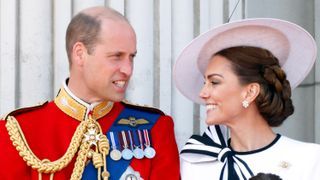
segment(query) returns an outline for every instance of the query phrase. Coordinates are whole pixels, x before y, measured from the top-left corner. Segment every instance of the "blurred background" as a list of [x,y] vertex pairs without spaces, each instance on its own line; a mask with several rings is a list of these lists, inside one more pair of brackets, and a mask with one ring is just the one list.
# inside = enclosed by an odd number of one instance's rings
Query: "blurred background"
[[[191,102],[182,96],[173,85],[172,76],[172,67],[179,53],[192,39],[213,27],[227,22],[232,13],[230,21],[247,18],[262,17],[279,18],[293,22],[305,28],[316,40],[320,51],[320,0],[168,0],[34,0],[0,0],[0,114],[3,115],[19,107],[31,106],[54,98],[62,83],[68,76],[68,63],[65,48],[65,31],[72,16],[84,8],[99,5],[112,7],[127,17],[137,33],[138,53],[135,62],[135,70],[126,95],[127,99],[136,103],[154,106],[159,108],[174,118],[176,139],[180,148],[193,133],[201,134],[206,127],[204,122],[205,114],[204,108]],[[319,57],[312,71],[306,79],[293,93],[293,99],[295,107],[295,113],[280,127],[274,130],[286,136],[300,140],[320,143],[320,65]]]

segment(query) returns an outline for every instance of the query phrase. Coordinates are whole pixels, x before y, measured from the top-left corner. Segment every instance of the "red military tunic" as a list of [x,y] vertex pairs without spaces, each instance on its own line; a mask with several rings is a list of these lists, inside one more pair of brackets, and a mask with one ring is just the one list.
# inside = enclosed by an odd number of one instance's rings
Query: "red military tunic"
[[[87,104],[76,97],[64,86],[54,101],[35,107],[17,110],[9,114],[17,119],[27,143],[32,151],[40,160],[47,159],[52,162],[62,157],[66,152],[74,133],[80,122],[84,120],[88,114],[88,108],[92,108],[93,115],[100,125],[104,134],[105,134],[124,108],[128,106],[136,108],[130,105],[123,103],[105,103]],[[155,158],[150,159],[146,158],[140,159],[132,159],[130,166],[133,170],[140,173],[140,177],[144,179],[170,179],[174,180],[180,178],[179,171],[179,162],[177,146],[175,141],[172,117],[161,114],[159,118],[151,130],[150,136],[152,145],[156,152]],[[11,140],[5,125],[6,121],[0,121],[0,180],[13,179],[39,179],[39,173],[26,164],[16,149]],[[73,170],[76,157],[73,157],[73,160],[64,168],[54,174],[54,179],[70,179]],[[139,111],[157,111],[157,113],[162,113],[157,110],[152,108],[136,107]],[[50,174],[42,173],[42,179],[50,179]]]

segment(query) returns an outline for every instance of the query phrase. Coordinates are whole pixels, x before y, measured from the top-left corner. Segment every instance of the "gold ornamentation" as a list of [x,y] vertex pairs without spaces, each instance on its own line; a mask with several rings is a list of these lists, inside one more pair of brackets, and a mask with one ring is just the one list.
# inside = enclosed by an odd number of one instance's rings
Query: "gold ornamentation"
[[28,144],[20,127],[18,122],[17,121],[13,116],[9,116],[7,119],[6,127],[9,133],[11,141],[13,142],[13,144],[19,152],[20,156],[25,160],[28,165],[35,169],[40,173],[53,173],[59,171],[68,165],[77,151],[82,139],[82,135],[83,135],[86,129],[86,124],[85,123],[81,123],[77,128],[73,136],[70,144],[66,152],[62,157],[57,160],[52,162],[48,161],[43,161],[37,158],[28,145]]
[[[108,174],[107,170],[106,157],[109,152],[109,143],[105,135],[102,135],[102,130],[98,122],[96,122],[90,115],[87,119],[79,124],[73,136],[70,144],[66,152],[62,157],[57,160],[52,162],[46,159],[41,160],[33,153],[28,144],[26,140],[18,122],[13,116],[8,116],[6,126],[11,140],[13,144],[16,148],[20,155],[27,164],[29,166],[38,171],[40,180],[42,177],[42,173],[50,173],[50,179],[54,179],[53,178],[54,173],[61,170],[69,164],[77,151],[78,151],[78,156],[71,177],[72,180],[76,180],[81,179],[82,175],[85,165],[88,156],[98,156],[102,157],[102,161],[100,158],[99,166],[97,166],[98,170],[98,179],[102,178],[101,177],[101,167],[103,166],[104,170],[103,174]],[[97,146],[96,150],[93,155],[89,154],[92,152],[91,146]],[[108,179],[108,177],[104,177],[104,179]],[[89,138],[89,140],[85,140]]]
[[85,134],[84,133],[85,139],[86,142],[87,140],[90,144],[91,145],[95,145],[95,146],[97,145],[97,141],[101,140],[100,139],[100,134],[97,134],[95,129],[92,128],[87,130],[89,131]]
[[[98,180],[102,179],[101,178],[101,164],[103,163],[104,172],[108,173],[107,169],[106,158],[106,157],[109,152],[109,144],[107,139],[106,136],[101,134],[102,132],[101,126],[89,115],[89,117],[84,121],[88,124],[87,133],[87,134],[91,132],[88,131],[94,129],[98,132],[98,135],[100,132],[98,143],[94,146],[97,146],[96,150],[93,154],[93,162],[95,166],[98,170],[98,176],[97,174]],[[71,176],[71,180],[76,180],[81,179],[82,175],[88,155],[91,149],[90,148],[93,144],[89,141],[86,140],[85,136],[79,150],[77,159]],[[103,156],[100,159],[99,156]],[[109,178],[103,178],[106,180]]]
[[[86,118],[86,114],[88,110],[88,109],[85,104],[76,100],[63,88],[61,88],[58,95],[57,96],[54,100],[55,104],[65,113],[74,118],[80,121],[84,121]],[[113,102],[103,101],[94,107],[92,111],[92,117],[95,119],[99,119],[104,116],[111,111],[111,110],[113,106]]]
[[85,119],[86,111],[87,108],[83,105],[72,98],[67,92],[64,88],[61,88],[57,96],[54,100],[55,104],[64,112],[70,116],[76,119],[81,121]]
[[109,172],[104,172],[100,175],[103,177],[103,180],[107,180],[109,178],[110,174]]
[[133,127],[137,126],[138,125],[149,124],[149,121],[145,119],[137,119],[134,117],[130,117],[127,119],[123,118],[118,121],[117,124],[125,125],[129,125]]

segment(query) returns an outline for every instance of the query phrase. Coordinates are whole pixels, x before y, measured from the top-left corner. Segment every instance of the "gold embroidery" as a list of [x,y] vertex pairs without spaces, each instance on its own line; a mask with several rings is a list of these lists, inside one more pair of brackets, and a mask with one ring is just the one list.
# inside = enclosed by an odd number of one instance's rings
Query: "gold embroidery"
[[[82,104],[73,98],[67,92],[64,88],[61,88],[59,93],[55,99],[54,100],[55,104],[65,113],[74,118],[80,121],[84,121],[86,116],[87,110],[88,110],[86,106]],[[104,116],[111,111],[112,107],[113,107],[113,103],[111,102],[104,101],[94,107],[92,111],[92,115],[93,119],[99,119]]]
[[105,101],[103,102],[102,102],[96,106],[94,107],[93,111],[93,115],[92,115],[94,119],[98,119],[102,117],[108,113],[109,113],[113,106],[113,104],[114,103]]

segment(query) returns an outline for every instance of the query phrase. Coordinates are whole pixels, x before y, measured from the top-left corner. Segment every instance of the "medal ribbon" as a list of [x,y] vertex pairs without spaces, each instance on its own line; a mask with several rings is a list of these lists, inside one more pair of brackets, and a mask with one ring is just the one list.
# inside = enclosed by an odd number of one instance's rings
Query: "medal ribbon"
[[122,151],[124,148],[125,147],[122,135],[121,136],[121,132],[116,133],[118,134],[118,137],[120,146],[119,150]]
[[123,146],[124,148],[128,148],[129,147],[128,144],[125,131],[121,131],[122,136],[123,140]]
[[147,129],[143,129],[144,136],[145,140],[145,144],[146,146],[150,146],[150,142],[148,130]]
[[137,134],[138,132],[139,142],[141,146],[141,149],[144,150],[143,141],[142,137],[142,133],[140,129],[139,131],[138,129]]
[[[125,106],[112,125],[107,131],[108,132],[114,132],[115,142],[119,144],[119,150],[123,150],[123,143],[124,145],[123,139],[121,136],[121,131],[129,131],[127,130],[135,131],[139,129],[152,129],[152,128],[156,123],[161,115],[161,114],[145,111],[141,111],[141,110]],[[108,157],[107,155],[108,172],[109,170],[110,174],[109,180],[119,180],[121,176],[129,166],[131,161],[132,160],[124,160],[122,157],[120,160],[116,161],[112,160],[109,155]],[[128,117],[132,117],[134,115],[136,119],[140,119],[141,118],[146,119],[150,122],[147,124],[143,124],[136,127],[133,127],[129,125],[123,125],[118,123],[122,118],[128,119]],[[90,162],[86,167],[83,174],[82,179],[85,180],[97,179],[97,168],[96,170],[92,163],[90,160]],[[111,140],[110,135],[110,133],[106,134],[109,140]]]
[[133,138],[133,144],[134,148],[139,147],[140,147],[138,133],[136,129],[135,131],[131,131],[131,134]]
[[115,140],[114,133],[112,132],[110,132],[110,136],[112,147],[112,149],[117,149],[117,148]]
[[129,137],[131,150],[135,149],[134,148],[134,146],[132,136],[131,131],[128,131],[128,135]]

